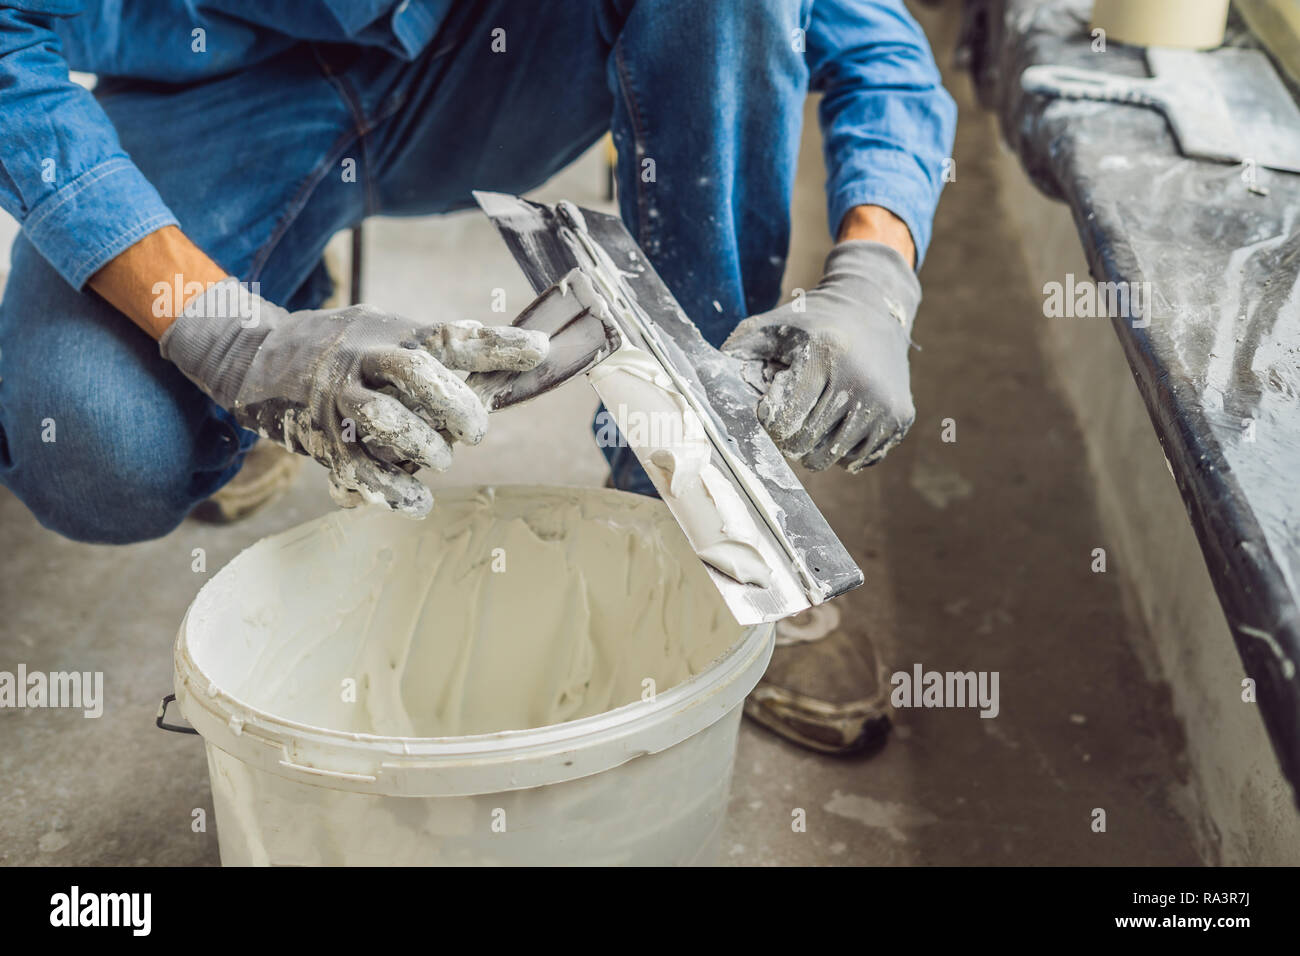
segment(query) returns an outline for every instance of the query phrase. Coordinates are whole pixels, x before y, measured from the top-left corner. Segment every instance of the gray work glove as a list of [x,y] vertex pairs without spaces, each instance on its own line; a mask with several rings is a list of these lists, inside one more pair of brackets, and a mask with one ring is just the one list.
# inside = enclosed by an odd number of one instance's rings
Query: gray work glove
[[548,341],[543,333],[510,327],[486,327],[471,321],[424,325],[366,305],[291,313],[253,294],[234,279],[226,279],[192,300],[159,341],[161,353],[242,425],[329,468],[331,495],[343,506],[375,501],[415,518],[425,516],[432,506],[432,493],[409,473],[422,466],[441,472],[450,465],[452,441],[478,444],[486,432],[489,414],[476,395],[453,371],[527,370],[538,364],[547,353]]
[[918,280],[899,252],[884,244],[862,239],[837,243],[828,257],[819,286],[792,302],[742,321],[721,348],[741,360],[765,360],[775,372],[757,410],[759,419],[782,452],[813,470],[821,470],[838,461],[851,473],[878,462],[906,433],[916,417],[909,382],[908,352],[911,328],[922,295]]

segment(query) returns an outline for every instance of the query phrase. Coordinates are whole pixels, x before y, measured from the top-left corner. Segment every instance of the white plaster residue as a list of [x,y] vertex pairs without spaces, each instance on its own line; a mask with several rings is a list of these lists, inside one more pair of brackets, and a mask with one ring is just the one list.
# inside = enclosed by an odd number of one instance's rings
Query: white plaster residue
[[819,640],[834,632],[841,622],[840,608],[834,602],[814,606],[778,622],[776,626],[776,646],[786,646]]
[[1289,680],[1295,676],[1296,670],[1295,662],[1286,655],[1281,646],[1274,636],[1263,630],[1249,626],[1238,624],[1238,630],[1251,637],[1264,642],[1274,656],[1278,659],[1281,664],[1284,677]]
[[700,420],[655,359],[641,350],[627,345],[593,369],[589,375],[630,446],[639,451],[664,499],[674,505],[674,511],[696,553],[709,565],[742,583],[769,586],[773,575],[760,547],[760,533],[736,487],[712,463],[713,448]]
[[[581,213],[568,202],[560,202],[556,208],[571,224],[560,229],[560,234],[573,251],[606,299],[628,346],[643,345],[653,353],[662,348],[654,328],[643,321],[632,303],[635,298],[624,280],[627,275],[614,264],[605,250],[589,236]],[[696,412],[694,416],[738,486],[742,489],[783,550],[809,601],[817,605],[827,598],[828,586],[814,578],[808,568],[806,554],[790,545],[779,530],[782,512],[751,468],[756,456],[751,452],[748,462],[729,449],[713,425]],[[677,373],[658,356],[660,371],[672,382],[680,401],[690,408],[683,383],[677,380]],[[770,573],[774,566],[766,563]]]
[[890,838],[897,842],[907,842],[907,829],[939,823],[938,818],[924,809],[894,802],[876,800],[869,797],[853,794],[843,794],[838,790],[834,790],[831,799],[823,806],[826,811],[855,821],[870,828],[884,830]]
[[53,830],[42,835],[38,842],[38,846],[41,852],[46,853],[54,853],[60,851],[70,844],[70,839],[64,834]]
[[973,492],[972,484],[955,471],[946,468],[930,466],[918,460],[912,471],[909,480],[912,487],[933,507],[940,510],[946,509],[951,502],[970,497]]

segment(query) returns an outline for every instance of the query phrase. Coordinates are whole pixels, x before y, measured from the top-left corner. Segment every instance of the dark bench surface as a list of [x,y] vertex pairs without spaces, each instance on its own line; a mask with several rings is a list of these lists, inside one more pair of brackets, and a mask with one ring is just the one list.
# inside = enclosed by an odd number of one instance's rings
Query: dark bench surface
[[[1077,0],[967,0],[962,56],[967,57],[983,105],[997,112],[1005,136],[1039,190],[1070,205],[1094,277],[1103,282],[1148,283],[1155,299],[1146,329],[1120,318],[1113,323],[1179,487],[1246,670],[1255,681],[1262,714],[1286,775],[1300,793],[1300,614],[1297,601],[1300,566],[1300,175],[1258,170],[1252,192],[1241,167],[1182,158],[1162,114],[1141,107],[1051,100],[1022,92],[1019,73],[1032,64],[1056,64],[1146,77],[1143,49],[1109,42],[1105,53],[1093,52],[1087,17],[1091,4]],[[1255,41],[1234,21],[1228,43],[1253,47]]]

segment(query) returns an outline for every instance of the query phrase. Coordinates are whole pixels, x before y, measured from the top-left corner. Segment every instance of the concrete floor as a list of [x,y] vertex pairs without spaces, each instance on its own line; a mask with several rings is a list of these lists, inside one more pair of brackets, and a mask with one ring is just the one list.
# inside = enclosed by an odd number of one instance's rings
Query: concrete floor
[[[843,629],[856,641],[872,640],[889,669],[996,670],[1001,674],[1001,715],[985,721],[969,710],[904,710],[884,751],[867,759],[834,760],[803,752],[747,723],[742,729],[723,861],[736,864],[1195,864],[1213,852],[1200,846],[1179,729],[1145,653],[1146,639],[1115,575],[1090,573],[1091,550],[1105,544],[1085,467],[1080,432],[1045,369],[1035,325],[1042,315],[1008,228],[993,215],[995,129],[973,104],[964,77],[948,78],[963,112],[956,153],[958,178],[946,191],[927,264],[912,367],[919,418],[911,435],[882,466],[855,478],[838,471],[807,478],[810,489],[865,571],[868,584],[842,599]],[[165,539],[120,549],[74,544],[43,530],[16,499],[0,489],[0,670],[103,670],[108,703],[99,721],[58,710],[0,710],[0,864],[217,864],[216,831],[192,832],[192,809],[212,810],[205,762],[198,740],[153,729],[156,702],[171,689],[171,646],[181,615],[206,577],[255,540],[329,510],[322,471],[309,466],[278,506],[239,525],[219,529],[189,521]],[[485,316],[492,287],[505,287],[512,312],[529,300],[524,282],[485,220],[470,213],[437,220],[377,222],[370,229],[367,299],[416,317]],[[442,484],[519,483],[599,484],[604,466],[586,428],[595,397],[579,383],[495,420],[484,445],[464,451]],[[812,128],[795,204],[796,233],[786,286],[815,283],[826,248],[820,160]],[[600,155],[591,153],[540,193],[600,207],[603,182]],[[950,24],[929,13],[941,59],[948,57]],[[195,547],[207,550],[207,574],[190,570]],[[1107,810],[1107,833],[1091,831],[1093,808]],[[958,441],[940,441],[941,421],[956,420]],[[790,827],[795,808],[806,811],[806,833]]]

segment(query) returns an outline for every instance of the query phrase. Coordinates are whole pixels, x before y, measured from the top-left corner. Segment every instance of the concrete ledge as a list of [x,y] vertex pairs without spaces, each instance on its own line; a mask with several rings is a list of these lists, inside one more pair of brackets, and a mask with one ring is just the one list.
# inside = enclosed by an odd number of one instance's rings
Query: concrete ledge
[[[1244,670],[1183,503],[1109,318],[1063,318],[1037,319],[1044,350],[1080,423],[1107,536],[1108,572],[1119,575],[1148,630],[1151,644],[1137,648],[1139,657],[1172,687],[1174,709],[1186,731],[1188,756],[1197,793],[1185,811],[1201,835],[1198,851],[1208,863],[1300,865],[1300,821],[1255,703],[1242,702]],[[1047,282],[1089,281],[1089,272],[1069,208],[1036,192],[1013,155],[1004,151],[997,162],[1004,213],[1020,228],[1022,253],[1038,292]]]

